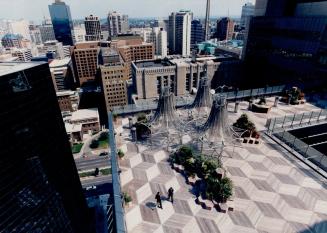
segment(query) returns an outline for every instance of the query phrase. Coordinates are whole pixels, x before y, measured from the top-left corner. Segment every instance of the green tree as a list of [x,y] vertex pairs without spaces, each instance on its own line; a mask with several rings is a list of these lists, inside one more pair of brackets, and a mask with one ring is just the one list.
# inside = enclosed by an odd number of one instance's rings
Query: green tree
[[98,140],[92,140],[91,145],[90,143],[90,148],[93,149],[95,149],[99,147],[99,143]]

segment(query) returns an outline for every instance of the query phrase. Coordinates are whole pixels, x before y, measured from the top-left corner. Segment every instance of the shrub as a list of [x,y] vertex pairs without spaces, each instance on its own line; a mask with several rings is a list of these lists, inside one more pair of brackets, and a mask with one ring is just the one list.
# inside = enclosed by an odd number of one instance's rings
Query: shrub
[[100,137],[99,135],[98,141],[103,141],[108,140],[108,133],[106,132],[101,132]]
[[240,129],[245,130],[245,131],[242,136],[243,137],[248,137],[250,136],[252,132],[256,131],[256,129],[255,124],[251,121],[249,119],[247,115],[246,114],[242,114],[233,125],[235,127]]
[[117,155],[118,153],[119,158],[123,158],[125,154],[124,153],[121,149],[119,149]]
[[137,116],[137,122],[146,123],[147,123],[147,121],[146,114],[144,113],[139,113]]
[[233,192],[233,184],[230,178],[226,177],[225,177],[220,180],[216,177],[209,177],[207,180],[207,186],[206,193],[207,197],[212,199],[216,201],[217,202],[226,202],[228,198],[232,196]]
[[92,141],[89,147],[92,149],[95,149],[99,147],[99,142],[96,140],[92,140]]
[[124,202],[127,203],[131,202],[132,200],[131,196],[127,193],[125,192],[123,192],[123,194]]

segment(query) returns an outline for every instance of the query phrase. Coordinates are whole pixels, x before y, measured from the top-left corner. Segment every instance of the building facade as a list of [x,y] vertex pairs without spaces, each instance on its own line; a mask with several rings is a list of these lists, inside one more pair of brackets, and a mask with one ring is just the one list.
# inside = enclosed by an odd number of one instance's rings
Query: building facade
[[86,33],[85,38],[86,41],[100,41],[102,38],[100,22],[99,17],[91,15],[87,17],[86,16],[84,21]]
[[203,42],[205,38],[205,34],[203,26],[200,20],[192,20],[191,25],[191,47],[193,48],[199,43]]
[[245,54],[245,60],[249,68],[256,67],[256,78],[259,74],[260,79],[255,81],[261,85],[273,85],[278,83],[289,84],[305,88],[319,88],[326,84],[327,70],[327,1],[306,1],[278,0],[266,2],[264,10],[266,16],[255,17],[251,20]]
[[193,13],[189,11],[182,11],[178,12],[173,12],[169,17],[169,34],[168,32],[169,40],[169,54],[178,54],[184,56],[189,56],[190,54],[191,42],[191,22],[193,18]]
[[47,63],[30,62],[28,63],[0,63],[0,107],[5,110],[0,112],[1,120],[0,125],[2,129],[0,140],[4,146],[0,148],[1,176],[1,189],[0,194],[1,198],[0,207],[2,211],[0,218],[0,232],[52,232],[75,233],[90,233],[90,217],[73,157],[56,97]]
[[82,134],[88,134],[92,135],[97,133],[100,132],[101,127],[100,126],[99,116],[98,109],[79,109],[81,110],[73,111],[69,123],[72,124],[77,125],[81,124],[81,130]]
[[101,78],[101,82],[102,90],[105,101],[107,111],[111,111],[113,106],[125,106],[128,102],[127,87],[126,83],[129,78],[129,70],[124,61],[121,57],[118,51],[108,48],[102,48],[101,53],[102,61],[99,67],[99,73]]
[[181,96],[192,92],[193,87],[194,88],[198,89],[200,83],[200,79],[207,76],[210,81],[214,76],[216,71],[219,67],[222,60],[212,57],[198,59],[195,63],[189,58],[184,58],[168,60],[169,59],[144,61],[136,62],[132,63],[132,77],[133,85],[139,99],[149,99],[158,97],[162,88],[166,86],[170,87],[170,91],[177,96]]
[[79,85],[82,86],[84,82],[90,81],[94,81],[95,79],[96,74],[98,66],[99,43],[94,41],[95,42],[90,42],[78,43],[74,46],[73,53],[73,62],[76,73],[78,80]]
[[111,38],[120,35],[118,34],[123,34],[127,33],[129,29],[128,16],[126,15],[122,15],[122,14],[115,11],[113,12],[109,12],[107,20],[108,22],[109,37]]
[[224,40],[233,40],[234,28],[235,25],[232,19],[228,17],[223,17],[225,18],[222,18],[217,21],[216,32],[215,38],[216,38],[221,41]]
[[22,43],[23,37],[21,35],[15,34],[6,34],[6,35],[2,37],[1,42],[3,47],[6,48],[22,48],[23,46],[23,41]]
[[163,57],[167,56],[167,32],[162,28],[157,27],[153,27],[152,30],[149,35],[147,42],[152,43],[154,43],[153,44],[155,48],[155,55],[158,56]]
[[249,23],[251,17],[254,16],[255,12],[255,5],[250,2],[246,2],[242,7],[241,20],[240,25],[242,29],[245,29],[246,27]]
[[63,43],[63,45],[74,45],[73,36],[73,24],[71,16],[70,7],[60,0],[55,0],[55,2],[50,5],[49,6],[49,10],[51,18],[55,36],[56,40]]
[[62,59],[55,59],[51,61],[49,65],[52,78],[54,85],[56,91],[68,90],[73,88],[75,84],[75,77],[71,58],[66,58]]
[[27,62],[27,61],[31,61],[32,57],[32,55],[31,50],[26,48],[21,48],[23,49],[14,49],[11,54],[12,54],[13,57],[17,57],[18,59],[18,61]]
[[43,25],[39,25],[38,28],[40,30],[41,38],[43,43],[47,41],[51,41],[56,40],[55,33],[54,35],[53,25],[51,24],[41,24]]

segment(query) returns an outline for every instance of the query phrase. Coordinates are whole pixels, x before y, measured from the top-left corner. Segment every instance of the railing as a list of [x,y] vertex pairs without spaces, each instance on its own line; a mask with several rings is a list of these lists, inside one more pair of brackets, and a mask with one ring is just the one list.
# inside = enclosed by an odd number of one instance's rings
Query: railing
[[123,203],[121,189],[120,185],[119,170],[117,158],[117,153],[115,137],[113,121],[113,116],[111,112],[108,113],[109,136],[110,153],[111,157],[112,181],[113,189],[113,194],[114,222],[114,226],[115,232],[120,233],[126,233],[126,230],[124,216]]
[[313,124],[317,124],[325,122],[327,122],[327,111],[325,110],[321,110],[319,111],[305,112],[301,114],[287,115],[283,117],[268,119],[266,125],[268,134],[269,133],[275,133],[283,131],[286,129],[289,129],[297,127],[301,127]]
[[275,133],[274,136],[275,136],[286,144],[291,148],[302,155],[306,161],[307,160],[308,160],[317,166],[317,167],[314,168],[318,170],[323,169],[326,173],[327,171],[327,156],[304,142],[291,134],[285,130],[283,132]]
[[[217,94],[225,96],[227,100],[232,101],[240,100],[241,99],[254,97],[275,95],[281,93],[285,88],[284,84],[283,86],[278,86],[262,88],[246,90],[227,92],[219,93]],[[150,102],[152,103],[138,104],[133,104],[122,106],[113,107],[113,112],[118,115],[125,114],[130,114],[139,112],[155,110],[157,107],[157,103],[156,103]],[[183,99],[178,99],[176,102],[176,106],[177,108],[182,107],[189,105],[193,102],[194,98],[185,98]]]

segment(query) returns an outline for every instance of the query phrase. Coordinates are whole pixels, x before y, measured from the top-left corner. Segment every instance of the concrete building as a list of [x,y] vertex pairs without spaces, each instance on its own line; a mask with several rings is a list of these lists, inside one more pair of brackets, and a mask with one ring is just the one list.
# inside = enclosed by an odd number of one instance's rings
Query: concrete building
[[190,55],[191,33],[191,22],[193,19],[193,13],[189,11],[182,11],[178,12],[173,12],[169,17],[169,34],[168,32],[169,40],[169,54],[178,54],[184,56],[188,56]]
[[141,28],[131,28],[130,33],[132,33],[132,34],[141,36],[143,38],[143,42],[147,42],[148,43],[150,42],[150,38],[153,28],[149,27],[145,27]]
[[152,43],[154,43],[153,44],[155,48],[155,55],[159,57],[166,57],[168,48],[167,47],[167,33],[163,28],[155,27],[154,27],[150,33],[149,37],[147,42]]
[[89,41],[91,42],[76,43],[73,49],[73,62],[76,73],[78,80],[79,85],[82,86],[84,82],[96,80],[95,79],[95,78],[98,66],[99,43],[94,41]]
[[101,52],[100,52],[102,59],[101,65],[99,65],[99,72],[101,79],[102,89],[107,111],[109,111],[115,106],[123,106],[128,103],[127,88],[126,83],[129,78],[129,69],[122,58],[117,51],[110,48],[101,48]]
[[35,27],[36,28],[30,29],[30,34],[31,42],[36,45],[38,45],[42,44],[42,40],[41,33],[39,28]]
[[168,59],[133,62],[132,65],[132,77],[133,85],[139,99],[149,99],[158,97],[162,87],[169,86],[171,90],[177,96],[181,96],[190,93],[194,87],[198,90],[200,79],[207,75],[209,80],[213,78],[220,65],[219,64],[230,57],[217,57],[211,56],[209,57],[198,58],[193,63],[191,58],[181,58],[169,60]]
[[64,58],[62,59],[55,59],[51,61],[49,65],[52,78],[54,86],[56,91],[68,90],[72,88],[74,86],[75,80],[75,76],[73,71],[73,67],[71,58]]
[[43,45],[37,46],[38,51],[39,55],[45,55],[48,53],[53,53],[56,60],[57,59],[64,59],[65,57],[64,48],[62,42],[58,42],[57,40],[52,40],[54,41],[45,41]]
[[113,12],[109,12],[107,20],[108,22],[109,37],[111,38],[116,36],[120,34],[124,34],[128,32],[129,28],[128,17],[127,15],[122,15],[122,14],[115,11]]
[[23,42],[22,44],[23,37],[21,35],[15,34],[7,34],[3,36],[1,40],[2,46],[5,48],[23,48]]
[[101,127],[100,126],[98,109],[79,109],[79,110],[72,112],[71,117],[69,121],[70,124],[77,125],[81,125],[81,130],[82,134],[91,134],[91,135],[99,132]]
[[77,43],[83,42],[85,41],[86,33],[85,25],[83,24],[78,24],[80,25],[75,25],[74,28],[74,33],[73,38],[76,44]]
[[84,23],[86,32],[85,39],[87,41],[99,41],[103,39],[102,37],[101,30],[100,22],[99,17],[91,15],[87,17],[85,17]]
[[74,33],[73,28],[73,24],[70,9],[70,7],[60,0],[55,0],[55,2],[50,5],[49,6],[49,10],[55,35],[55,36],[58,41],[63,43],[63,45],[74,45],[73,35]]
[[61,111],[64,112],[64,111],[71,112],[76,111],[78,110],[79,100],[79,96],[78,92],[74,91],[58,91],[57,93],[56,91],[57,98],[59,105]]
[[18,61],[26,62],[31,61],[32,57],[32,55],[31,50],[26,48],[21,48],[23,49],[14,49],[11,53],[13,57],[17,57],[18,59]]
[[23,20],[18,20],[10,21],[8,25],[10,33],[13,34],[17,34],[21,35],[24,39],[31,40],[30,35],[29,26],[29,22],[27,20],[21,19]]
[[205,38],[205,32],[202,24],[199,19],[198,21],[196,18],[196,20],[192,20],[191,25],[191,48],[193,48],[199,43],[203,42]]
[[245,29],[248,24],[251,17],[254,16],[255,12],[255,5],[254,5],[250,2],[246,2],[242,7],[241,19],[240,24],[241,28]]
[[51,24],[43,24],[39,26],[38,27],[39,31],[40,29],[41,38],[43,43],[47,41],[51,41],[56,40],[53,28],[53,25]]
[[221,41],[224,40],[229,40],[233,39],[234,29],[235,24],[234,23],[232,19],[228,17],[223,17],[225,18],[218,19],[217,22],[215,38],[216,38]]

